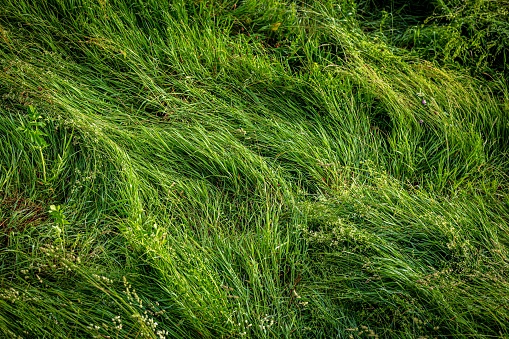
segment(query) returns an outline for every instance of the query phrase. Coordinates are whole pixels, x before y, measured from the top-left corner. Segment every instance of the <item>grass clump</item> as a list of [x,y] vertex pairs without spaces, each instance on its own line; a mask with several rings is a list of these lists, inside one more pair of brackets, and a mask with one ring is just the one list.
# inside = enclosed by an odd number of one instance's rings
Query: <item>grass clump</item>
[[[242,337],[488,337],[508,335],[508,222],[507,151],[509,136],[509,90],[502,77],[505,68],[485,56],[492,47],[480,47],[474,64],[458,63],[454,56],[438,63],[416,45],[408,48],[381,23],[375,33],[366,8],[384,8],[405,35],[417,23],[439,14],[419,5],[415,15],[384,3],[344,1],[202,1],[198,2],[50,0],[36,4],[5,0],[0,6],[0,239],[0,332],[7,337],[185,338]],[[454,20],[473,18],[478,11],[469,1]],[[473,64],[488,68],[492,78],[483,77]]]

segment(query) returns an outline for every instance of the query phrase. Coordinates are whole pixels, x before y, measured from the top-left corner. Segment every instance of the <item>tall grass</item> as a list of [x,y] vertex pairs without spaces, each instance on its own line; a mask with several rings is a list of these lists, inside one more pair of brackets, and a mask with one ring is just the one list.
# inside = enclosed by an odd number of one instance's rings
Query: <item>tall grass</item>
[[[5,337],[188,338],[286,337],[290,338],[371,337],[503,337],[509,335],[508,189],[509,91],[504,80],[489,80],[452,61],[438,64],[417,49],[403,49],[399,38],[382,30],[373,35],[364,10],[373,4],[348,1],[191,1],[51,0],[37,2],[4,0],[0,6],[0,255],[0,331]],[[493,74],[504,74],[494,66]]]

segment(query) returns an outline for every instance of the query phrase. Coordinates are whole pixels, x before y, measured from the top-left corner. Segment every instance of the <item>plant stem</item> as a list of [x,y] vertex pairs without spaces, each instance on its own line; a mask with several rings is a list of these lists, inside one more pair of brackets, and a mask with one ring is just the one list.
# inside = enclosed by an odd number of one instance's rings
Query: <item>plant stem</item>
[[39,151],[43,168],[43,180],[45,184],[47,180],[46,173],[46,166],[44,156],[42,151],[42,147],[39,147]]

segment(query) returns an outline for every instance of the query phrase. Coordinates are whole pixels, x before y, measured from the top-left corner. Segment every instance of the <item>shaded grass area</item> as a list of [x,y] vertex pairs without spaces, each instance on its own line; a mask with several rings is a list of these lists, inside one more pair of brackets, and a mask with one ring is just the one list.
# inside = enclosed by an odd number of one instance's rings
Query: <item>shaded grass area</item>
[[508,188],[509,92],[500,68],[493,66],[493,80],[485,80],[452,63],[439,65],[419,49],[403,49],[399,39],[386,33],[374,38],[362,9],[387,7],[382,3],[339,1],[202,1],[198,2],[49,0],[44,2],[4,1],[0,6],[0,185],[0,332],[7,337],[183,338],[292,337],[501,337],[509,335],[508,274]]

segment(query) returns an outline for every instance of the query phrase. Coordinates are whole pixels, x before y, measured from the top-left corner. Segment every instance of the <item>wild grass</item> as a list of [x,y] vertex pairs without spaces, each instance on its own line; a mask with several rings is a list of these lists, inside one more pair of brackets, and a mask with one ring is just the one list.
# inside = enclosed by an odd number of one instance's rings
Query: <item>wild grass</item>
[[[509,92],[500,58],[507,51],[500,45],[495,58],[488,54],[494,47],[484,40],[468,59],[461,48],[479,42],[464,32],[465,44],[453,50],[446,37],[405,46],[402,39],[416,25],[448,25],[432,16],[458,3],[429,2],[409,13],[402,2],[347,1],[192,1],[50,0],[37,2],[4,0],[0,6],[0,333],[7,338],[342,338],[507,337],[509,333],[509,250],[508,203]],[[486,33],[505,15],[501,1],[467,1],[455,20],[463,15],[470,21],[484,9]],[[389,29],[377,20],[380,9],[392,22]],[[427,53],[429,43],[439,46],[444,54]],[[503,39],[503,24],[494,39]],[[437,55],[451,55],[437,63]]]

